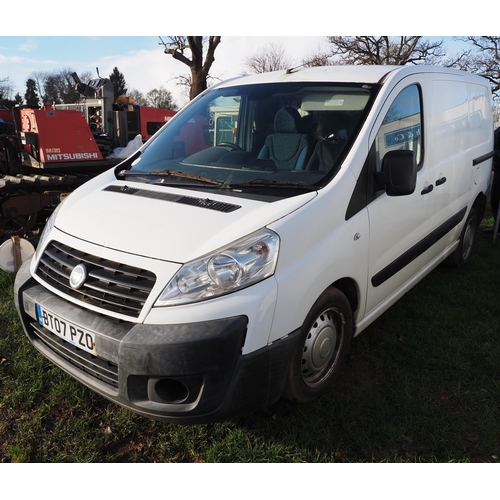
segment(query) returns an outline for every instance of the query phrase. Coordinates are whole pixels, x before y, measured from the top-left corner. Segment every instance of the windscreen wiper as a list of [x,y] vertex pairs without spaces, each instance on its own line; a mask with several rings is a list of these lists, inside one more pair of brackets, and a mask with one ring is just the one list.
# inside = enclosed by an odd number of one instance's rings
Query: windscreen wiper
[[272,180],[266,179],[256,179],[246,182],[239,183],[235,183],[223,184],[221,187],[229,189],[250,188],[261,188],[259,187],[286,189],[301,189],[309,191],[314,191],[318,189],[314,186],[308,185],[301,182],[283,181]]
[[[172,177],[191,180],[214,185],[220,186],[222,183],[207,177],[197,175],[185,172],[174,170],[152,170],[147,172],[141,171],[126,170],[122,170],[116,175],[119,177],[137,176],[138,177]],[[158,183],[164,183],[163,179]]]

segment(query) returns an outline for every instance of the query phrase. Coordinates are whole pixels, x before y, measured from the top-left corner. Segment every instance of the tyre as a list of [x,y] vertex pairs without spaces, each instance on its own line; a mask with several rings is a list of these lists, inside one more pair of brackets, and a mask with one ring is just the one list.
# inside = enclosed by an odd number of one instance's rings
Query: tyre
[[349,348],[352,335],[352,312],[348,301],[344,294],[334,288],[329,288],[318,299],[308,314],[301,328],[301,336],[292,358],[283,394],[286,399],[303,403],[311,401],[323,395],[332,385],[344,361]]
[[452,253],[448,259],[448,264],[452,267],[461,269],[470,261],[475,243],[478,224],[476,211],[473,207],[469,213],[462,231],[457,249]]

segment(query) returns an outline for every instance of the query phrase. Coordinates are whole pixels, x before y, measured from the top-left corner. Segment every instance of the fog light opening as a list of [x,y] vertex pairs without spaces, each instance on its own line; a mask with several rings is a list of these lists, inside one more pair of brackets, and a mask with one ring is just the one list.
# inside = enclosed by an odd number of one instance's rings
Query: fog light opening
[[181,403],[187,400],[189,395],[189,391],[187,387],[182,383],[176,380],[172,379],[159,379],[155,384],[155,391],[158,397],[166,403],[177,404]]

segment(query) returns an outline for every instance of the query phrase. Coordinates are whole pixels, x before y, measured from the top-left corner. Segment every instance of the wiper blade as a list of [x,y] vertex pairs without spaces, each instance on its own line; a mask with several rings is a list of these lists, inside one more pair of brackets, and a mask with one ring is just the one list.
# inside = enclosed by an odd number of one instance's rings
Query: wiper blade
[[318,188],[305,184],[301,182],[283,181],[279,181],[266,179],[255,179],[247,182],[240,183],[224,184],[222,187],[230,189],[237,188],[256,188],[261,187],[284,188],[295,188],[314,191]]
[[118,177],[136,176],[139,177],[172,177],[192,180],[208,184],[218,185],[219,186],[223,184],[218,181],[206,177],[180,171],[172,170],[153,170],[148,172],[127,170],[123,170],[118,173]]
[[123,178],[132,176],[141,177],[147,177],[150,175],[149,172],[132,170],[123,169],[116,173],[117,178]]
[[162,177],[176,177],[186,179],[194,180],[210,184],[221,185],[222,183],[213,179],[206,177],[193,174],[185,172],[173,170],[154,170],[149,173],[152,175]]

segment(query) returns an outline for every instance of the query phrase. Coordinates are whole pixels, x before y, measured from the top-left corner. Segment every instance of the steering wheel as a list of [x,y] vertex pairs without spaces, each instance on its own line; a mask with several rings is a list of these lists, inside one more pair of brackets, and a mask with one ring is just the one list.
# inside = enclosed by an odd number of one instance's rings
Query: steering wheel
[[230,148],[231,151],[244,151],[244,149],[237,145],[229,142],[221,142],[216,145],[218,146],[226,148]]

